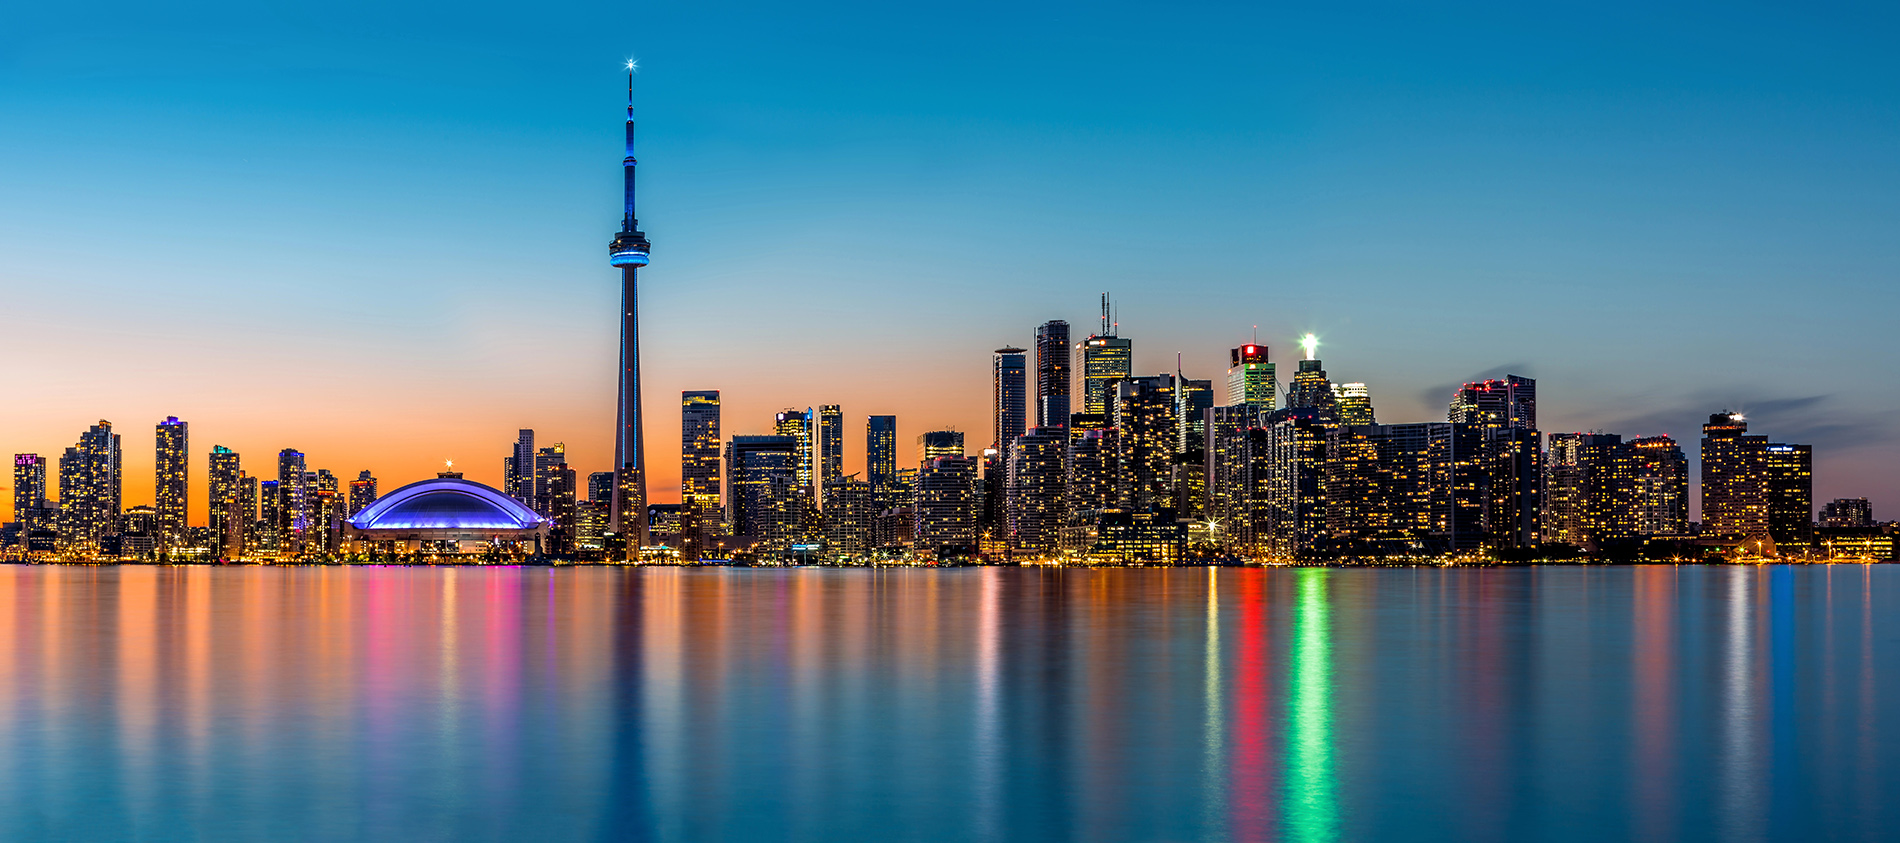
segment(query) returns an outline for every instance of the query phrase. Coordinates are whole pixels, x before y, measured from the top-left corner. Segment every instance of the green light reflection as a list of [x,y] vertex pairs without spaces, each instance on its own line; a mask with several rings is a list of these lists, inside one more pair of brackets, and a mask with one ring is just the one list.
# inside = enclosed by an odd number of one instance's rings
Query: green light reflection
[[1338,817],[1333,749],[1331,697],[1332,669],[1329,634],[1328,569],[1309,568],[1299,571],[1298,594],[1294,618],[1289,752],[1287,780],[1287,820],[1292,841],[1330,841],[1338,838]]

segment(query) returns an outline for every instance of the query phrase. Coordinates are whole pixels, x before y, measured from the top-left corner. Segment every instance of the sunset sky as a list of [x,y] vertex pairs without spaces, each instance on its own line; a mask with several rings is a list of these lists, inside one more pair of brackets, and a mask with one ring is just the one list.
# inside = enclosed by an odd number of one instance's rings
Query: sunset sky
[[919,432],[953,426],[989,442],[988,354],[1057,317],[1088,333],[1101,291],[1113,293],[1140,372],[1221,378],[1228,349],[1254,330],[1289,374],[1299,334],[1315,332],[1333,380],[1368,382],[1380,422],[1442,421],[1453,384],[1507,371],[1538,378],[1543,429],[1675,435],[1693,460],[1701,421],[1723,408],[1748,412],[1755,433],[1816,446],[1815,499],[1869,496],[1880,519],[1900,516],[1900,438],[1893,325],[1900,300],[1900,52],[1893,51],[1894,7],[1690,6],[1359,5],[1348,10],[1253,4],[760,4],[107,4],[12,8],[0,33],[0,338],[0,452],[56,455],[101,417],[125,434],[126,505],[151,502],[154,424],[172,414],[191,423],[193,523],[204,523],[205,455],[215,443],[241,451],[250,474],[274,477],[274,452],[292,446],[346,479],[367,467],[390,489],[455,466],[494,484],[517,427],[563,442],[581,474],[609,468],[619,279],[605,257],[619,214],[623,60],[639,58],[641,220],[654,260],[641,277],[648,449],[654,501],[677,500],[680,390],[721,389],[726,435],[768,432],[774,410],[839,402],[848,418],[846,471],[862,470],[865,415],[896,413],[903,458]]

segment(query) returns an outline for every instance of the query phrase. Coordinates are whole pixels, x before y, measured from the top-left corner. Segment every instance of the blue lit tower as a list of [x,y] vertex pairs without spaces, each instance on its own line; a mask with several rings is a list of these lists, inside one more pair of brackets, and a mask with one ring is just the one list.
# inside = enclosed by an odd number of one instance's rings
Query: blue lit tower
[[636,161],[634,153],[635,123],[633,116],[633,74],[637,64],[629,60],[626,132],[626,152],[623,162],[624,186],[624,220],[610,247],[610,263],[622,271],[622,317],[618,409],[614,463],[616,475],[611,501],[610,528],[626,540],[630,557],[638,558],[638,549],[647,543],[646,494],[641,407],[637,294],[637,269],[648,264],[650,243],[638,227],[635,206],[635,183]]

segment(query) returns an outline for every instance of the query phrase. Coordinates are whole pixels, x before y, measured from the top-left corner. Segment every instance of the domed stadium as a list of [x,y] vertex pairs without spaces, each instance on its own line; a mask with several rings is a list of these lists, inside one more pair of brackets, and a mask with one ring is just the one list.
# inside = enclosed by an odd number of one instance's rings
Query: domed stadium
[[357,513],[346,522],[346,539],[364,546],[402,552],[481,553],[497,547],[538,554],[548,534],[548,521],[518,501],[489,486],[461,478],[459,474],[447,474],[398,488]]

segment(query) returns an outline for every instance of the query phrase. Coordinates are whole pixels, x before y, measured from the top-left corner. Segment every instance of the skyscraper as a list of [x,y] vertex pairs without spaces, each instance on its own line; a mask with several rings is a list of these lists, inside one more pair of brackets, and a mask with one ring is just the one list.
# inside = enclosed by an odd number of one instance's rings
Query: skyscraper
[[306,479],[306,459],[304,454],[288,447],[278,454],[278,550],[283,553],[296,553],[301,551],[311,520],[309,505],[309,486]]
[[214,445],[208,459],[208,489],[209,523],[221,551],[227,558],[241,555],[245,533],[256,517],[254,512],[246,513],[242,511],[243,496],[246,486],[238,452],[220,445]]
[[853,476],[832,479],[826,483],[824,508],[821,515],[826,558],[834,561],[851,562],[867,558],[874,547],[876,509],[871,493],[870,484]]
[[708,548],[708,540],[717,533],[722,517],[720,470],[721,424],[721,399],[718,390],[682,392],[682,472],[681,501],[682,560],[697,561]]
[[1004,347],[993,352],[992,366],[993,440],[989,447],[1000,452],[1004,448],[1025,430],[1026,416],[1026,357],[1024,348]]
[[1455,392],[1448,408],[1448,421],[1481,425],[1488,427],[1510,427],[1536,430],[1536,385],[1535,380],[1508,374],[1504,380],[1492,379],[1465,384]]
[[798,531],[801,500],[796,480],[798,440],[790,436],[735,436],[730,441],[725,458],[729,522],[734,535],[753,538],[762,557],[775,558],[785,553]]
[[68,548],[95,548],[102,537],[116,532],[122,507],[121,489],[123,457],[119,435],[113,432],[110,421],[102,420],[82,434],[74,447],[66,449],[59,462],[60,507],[62,520],[61,541]]
[[977,553],[977,461],[970,457],[957,455],[931,458],[921,465],[916,480],[914,509],[915,529],[914,548],[916,552],[938,560],[971,558]]
[[510,455],[505,458],[502,491],[511,497],[532,508],[534,501],[534,477],[535,435],[533,429],[520,429]]
[[896,476],[896,417],[892,415],[871,415],[867,421],[867,478],[878,507],[890,506],[889,493]]
[[795,480],[801,495],[809,501],[815,498],[814,412],[809,408],[804,411],[789,408],[775,415],[774,432],[780,436],[792,437],[797,440]]
[[1176,381],[1173,375],[1161,374],[1156,376],[1124,379],[1115,383],[1110,399],[1110,423],[1118,430],[1119,468],[1117,475],[1117,506],[1134,511],[1150,511],[1171,505],[1172,465],[1180,430],[1176,421]]
[[1742,414],[1725,412],[1711,415],[1703,428],[1701,459],[1702,534],[1707,536],[1737,539],[1746,542],[1759,542],[1768,540],[1769,526],[1767,475],[1767,437],[1747,435],[1748,425]]
[[921,434],[917,439],[918,455],[920,466],[937,458],[948,456],[961,457],[965,455],[965,438],[963,432],[946,430],[944,431],[932,431]]
[[14,472],[13,476],[15,520],[21,524],[22,535],[35,530],[49,529],[43,522],[50,520],[45,517],[47,491],[46,480],[46,460],[37,454],[16,454],[14,458]]
[[1214,405],[1213,382],[1209,380],[1194,380],[1186,379],[1177,373],[1175,396],[1176,403],[1175,416],[1177,427],[1175,454],[1186,459],[1201,459],[1205,447],[1206,410]]
[[1668,436],[1654,436],[1634,439],[1629,443],[1634,459],[1634,499],[1636,532],[1643,536],[1680,536],[1688,533],[1688,492],[1687,461],[1678,443]]
[[155,485],[156,539],[160,552],[168,552],[181,548],[187,543],[188,517],[188,425],[174,417],[169,417],[156,425]]
[[1037,328],[1035,345],[1037,362],[1036,427],[1066,427],[1071,409],[1070,401],[1072,372],[1069,323],[1062,320],[1050,320]]
[[1286,398],[1287,408],[1310,408],[1316,411],[1321,421],[1336,424],[1341,420],[1337,400],[1322,362],[1316,355],[1319,340],[1309,333],[1301,342],[1305,350],[1305,358],[1301,360]]
[[1066,427],[1036,427],[1010,443],[1007,458],[1005,493],[1006,541],[1012,551],[1032,556],[1052,554],[1057,548],[1063,520]]
[[843,444],[842,413],[840,405],[828,404],[819,406],[817,413],[818,481],[822,493],[822,485],[843,477]]
[[[537,451],[532,464],[533,495],[530,502],[530,508],[547,518],[555,518],[556,499],[560,492],[561,473],[567,466],[564,443],[556,443],[552,446],[542,448]],[[571,517],[567,525],[571,526]]]
[[637,270],[649,263],[650,242],[639,229],[636,211],[636,164],[632,88],[634,62],[628,61],[628,95],[623,166],[624,213],[621,228],[610,244],[610,263],[622,271],[621,344],[614,468],[617,474],[610,512],[611,529],[625,540],[629,557],[638,558],[639,550],[648,543],[646,485],[640,384]]
[[1269,361],[1268,347],[1250,343],[1230,350],[1230,367],[1227,374],[1227,406],[1251,406],[1259,415],[1275,409],[1278,389],[1275,364]]
[[1376,417],[1366,384],[1362,383],[1337,384],[1332,387],[1340,415],[1340,423],[1348,425],[1376,425]]
[[1807,445],[1771,443],[1765,449],[1769,529],[1780,554],[1803,553],[1812,547],[1813,536],[1812,475],[1812,447]]
[[358,478],[350,483],[348,506],[348,514],[353,516],[377,500],[379,496],[377,480],[367,468],[359,472]]

